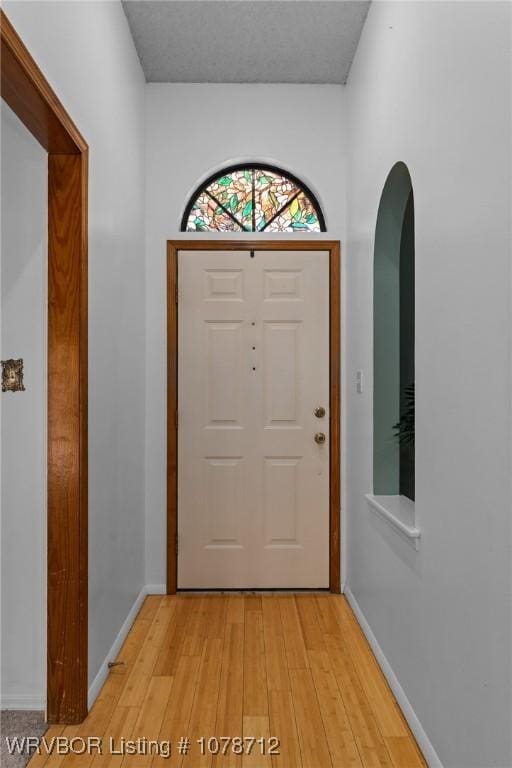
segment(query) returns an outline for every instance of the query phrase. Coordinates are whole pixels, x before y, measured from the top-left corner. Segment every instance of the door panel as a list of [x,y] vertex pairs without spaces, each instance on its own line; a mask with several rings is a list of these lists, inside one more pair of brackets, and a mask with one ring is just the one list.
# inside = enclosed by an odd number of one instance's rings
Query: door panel
[[208,426],[214,426],[224,425],[233,427],[240,426],[240,372],[242,349],[242,322],[228,322],[222,323],[206,321],[204,330],[206,334],[205,346],[208,356],[208,363],[206,387],[209,396],[208,401]]
[[279,426],[297,426],[299,383],[298,378],[298,353],[300,346],[300,323],[281,323],[265,322],[263,334],[263,368],[265,376],[265,389],[264,393],[265,401],[266,427]]
[[240,464],[242,460],[239,456],[232,458],[206,458],[208,480],[206,485],[207,491],[205,507],[209,524],[209,534],[206,547],[227,547],[240,546],[238,525],[239,521],[237,511],[242,502],[242,490]]
[[[178,309],[178,388],[179,410],[178,453],[178,587],[183,588],[312,588],[329,587],[329,255],[327,251],[255,251],[216,251],[178,253],[179,304]],[[318,446],[313,437],[318,430],[326,433],[327,443]],[[325,417],[317,420],[313,411],[318,404],[327,408]]]
[[300,457],[277,458],[268,457],[264,458],[264,476],[263,501],[266,547],[299,546],[297,538],[297,506],[299,466]]

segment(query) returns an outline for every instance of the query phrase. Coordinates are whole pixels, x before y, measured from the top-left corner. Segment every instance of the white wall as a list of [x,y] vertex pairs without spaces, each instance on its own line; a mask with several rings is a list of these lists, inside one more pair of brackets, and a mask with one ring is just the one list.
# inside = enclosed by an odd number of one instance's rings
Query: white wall
[[181,218],[188,199],[200,181],[225,165],[248,160],[270,162],[294,173],[304,180],[318,197],[326,217],[327,232],[320,237],[345,240],[345,182],[344,95],[342,86],[260,85],[193,85],[149,84],[147,90],[146,235],[147,343],[146,414],[147,421],[146,506],[146,583],[165,583],[166,509],[166,243],[167,239],[212,237],[212,233],[180,233]]
[[[348,458],[348,584],[441,761],[449,768],[512,766],[511,738],[510,469],[510,143],[510,5],[506,3],[396,3],[380,2],[372,4],[348,83],[349,140],[347,296]],[[416,222],[416,508],[423,535],[418,553],[369,512],[363,495],[372,490],[372,388],[357,396],[353,382],[356,368],[372,371],[372,271],[374,236],[379,197],[389,170],[400,159],[409,166],[414,190]]]
[[93,679],[110,648],[144,582],[144,516],[145,292],[143,227],[144,207],[144,79],[120,2],[4,2],[4,9],[90,146],[89,211],[89,680]]
[[47,154],[3,101],[1,111],[1,358],[23,358],[26,392],[1,393],[1,586],[1,698],[3,707],[45,709],[46,647],[46,338],[47,316],[46,270],[47,258]]

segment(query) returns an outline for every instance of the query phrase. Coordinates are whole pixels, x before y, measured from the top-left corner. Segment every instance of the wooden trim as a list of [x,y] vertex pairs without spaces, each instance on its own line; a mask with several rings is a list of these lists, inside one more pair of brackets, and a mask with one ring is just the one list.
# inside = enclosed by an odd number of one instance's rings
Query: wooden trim
[[327,250],[331,251],[337,248],[339,253],[340,247],[339,241],[316,239],[296,241],[292,240],[260,240],[257,236],[252,239],[240,240],[201,239],[187,240],[176,240],[168,241],[168,247],[171,246],[175,251],[184,250],[263,250]]
[[0,18],[1,54],[1,89],[2,97],[34,136],[49,153],[62,154],[79,154],[87,151],[87,144],[78,130],[7,17],[2,10]]
[[167,467],[167,594],[174,594],[177,589],[177,554],[176,550],[178,473],[177,427],[175,419],[178,402],[178,315],[175,297],[178,281],[178,251],[217,250],[329,250],[330,301],[330,496],[329,587],[331,592],[340,594],[341,512],[341,436],[340,413],[341,329],[340,325],[341,305],[341,251],[339,241],[312,239],[307,241],[283,240],[262,240],[255,238],[247,240],[175,240],[167,242],[167,332],[168,336],[167,351],[168,380],[167,385]]
[[330,272],[329,290],[330,294],[330,438],[330,591],[336,593],[341,593],[340,561],[341,557],[341,531],[340,527],[341,507],[341,412],[340,398],[341,376],[341,293],[340,258],[340,244],[336,243],[330,250],[329,268]]
[[50,723],[80,723],[87,714],[88,577],[87,500],[88,483],[87,430],[87,344],[88,150],[87,145],[6,16],[0,11],[1,75],[1,96],[48,153],[48,483],[47,521],[48,531],[47,633],[47,718]]
[[177,468],[178,454],[177,416],[178,404],[178,315],[176,302],[178,283],[178,252],[170,241],[168,244],[167,281],[168,298],[167,305],[167,594],[175,594],[177,589],[177,504],[178,482]]

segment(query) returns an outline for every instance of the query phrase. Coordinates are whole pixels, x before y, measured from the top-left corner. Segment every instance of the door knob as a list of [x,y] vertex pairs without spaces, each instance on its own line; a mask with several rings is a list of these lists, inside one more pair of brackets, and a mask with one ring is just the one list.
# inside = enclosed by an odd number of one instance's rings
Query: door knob
[[326,413],[326,411],[324,407],[323,406],[319,406],[314,409],[314,414],[317,418],[321,418],[325,417]]
[[320,445],[324,444],[326,441],[326,437],[325,433],[321,432],[317,432],[314,437],[315,442]]

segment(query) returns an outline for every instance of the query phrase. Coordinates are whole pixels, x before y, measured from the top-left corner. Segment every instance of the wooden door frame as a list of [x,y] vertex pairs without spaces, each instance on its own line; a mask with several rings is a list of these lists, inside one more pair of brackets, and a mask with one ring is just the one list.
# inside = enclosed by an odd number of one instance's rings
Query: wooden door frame
[[177,590],[177,554],[176,547],[178,504],[178,446],[177,429],[178,391],[178,322],[177,299],[178,277],[178,251],[219,250],[276,250],[329,251],[329,293],[330,359],[329,383],[330,391],[330,481],[329,589],[333,593],[341,593],[340,569],[341,535],[340,521],[341,511],[341,436],[340,416],[341,322],[341,250],[339,241],[313,240],[194,240],[173,240],[167,242],[167,594],[174,594]]
[[47,500],[47,718],[50,723],[80,723],[87,714],[88,594],[88,543],[87,538],[88,506],[87,369],[88,347],[87,340],[88,146],[4,12],[0,10],[1,80],[1,97],[48,153],[48,347]]

